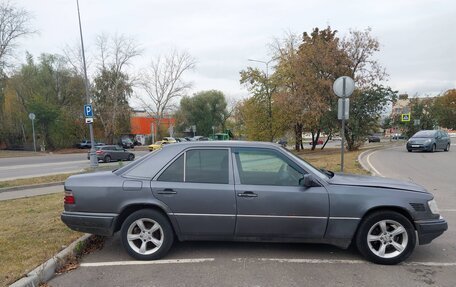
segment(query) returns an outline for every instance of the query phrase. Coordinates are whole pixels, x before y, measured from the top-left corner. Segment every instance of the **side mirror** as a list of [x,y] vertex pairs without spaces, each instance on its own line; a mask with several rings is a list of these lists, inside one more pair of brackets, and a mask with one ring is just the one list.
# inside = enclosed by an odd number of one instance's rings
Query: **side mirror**
[[314,180],[313,175],[309,174],[305,174],[299,181],[300,186],[309,187],[313,186],[314,182]]

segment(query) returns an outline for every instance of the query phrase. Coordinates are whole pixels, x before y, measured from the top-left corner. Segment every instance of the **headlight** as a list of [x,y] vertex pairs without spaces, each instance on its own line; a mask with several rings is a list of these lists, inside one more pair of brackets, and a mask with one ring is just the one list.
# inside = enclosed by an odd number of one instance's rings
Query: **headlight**
[[428,201],[428,204],[429,208],[433,214],[439,214],[439,210],[436,202],[433,198],[433,200]]
[[430,139],[428,139],[424,142],[427,144],[432,142],[432,140]]

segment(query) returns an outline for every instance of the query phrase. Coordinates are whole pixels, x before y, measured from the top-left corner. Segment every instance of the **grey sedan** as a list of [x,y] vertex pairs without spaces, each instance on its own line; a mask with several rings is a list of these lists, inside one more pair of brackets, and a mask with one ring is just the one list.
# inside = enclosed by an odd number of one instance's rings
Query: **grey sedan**
[[252,142],[215,141],[211,142],[188,142],[169,145],[115,171],[71,176],[65,183],[65,205],[61,218],[71,229],[95,234],[110,236],[119,231],[125,249],[133,257],[140,260],[158,259],[165,256],[175,240],[221,240],[254,241],[305,242],[332,244],[346,249],[352,242],[368,260],[381,264],[396,264],[406,259],[412,252],[417,244],[427,244],[447,230],[447,223],[440,215],[432,195],[422,187],[413,183],[375,177],[340,174],[317,169],[277,144]]
[[450,151],[451,142],[450,138],[446,132],[438,130],[422,130],[413,135],[407,142],[406,147],[409,152],[412,152],[413,150],[428,151],[434,152],[438,150]]

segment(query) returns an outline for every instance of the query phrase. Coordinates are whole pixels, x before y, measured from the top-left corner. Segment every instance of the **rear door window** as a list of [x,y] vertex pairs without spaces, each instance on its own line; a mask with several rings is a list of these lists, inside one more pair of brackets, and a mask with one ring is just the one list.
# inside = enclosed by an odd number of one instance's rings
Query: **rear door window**
[[159,181],[174,182],[183,182],[184,180],[184,155],[182,155],[170,165],[168,167],[159,177],[157,180]]
[[185,179],[186,182],[201,183],[229,184],[229,154],[227,149],[194,149],[186,152]]

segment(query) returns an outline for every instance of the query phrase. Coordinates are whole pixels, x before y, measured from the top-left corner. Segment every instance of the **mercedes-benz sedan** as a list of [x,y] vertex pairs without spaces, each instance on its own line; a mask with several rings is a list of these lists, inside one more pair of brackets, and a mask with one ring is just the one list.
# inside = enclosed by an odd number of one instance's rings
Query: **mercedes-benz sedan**
[[447,230],[447,223],[440,215],[432,195],[422,187],[413,183],[375,177],[340,174],[317,169],[279,145],[270,143],[224,141],[202,142],[195,141],[168,145],[116,171],[71,176],[65,183],[65,204],[61,219],[73,230],[109,236],[119,231],[124,248],[132,257],[142,260],[158,259],[165,256],[175,240],[220,240],[300,242],[324,243],[346,248],[353,242],[358,249],[367,259],[380,264],[395,264],[404,260],[411,254],[417,244],[427,244]]

